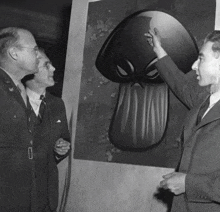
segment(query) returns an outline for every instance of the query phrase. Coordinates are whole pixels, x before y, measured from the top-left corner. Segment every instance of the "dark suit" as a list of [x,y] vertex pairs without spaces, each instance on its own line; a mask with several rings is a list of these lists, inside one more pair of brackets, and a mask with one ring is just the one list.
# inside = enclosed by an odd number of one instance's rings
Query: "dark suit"
[[[178,171],[187,174],[185,183],[186,193],[174,197],[171,212],[185,212],[189,211],[194,212],[220,212],[220,100],[215,104],[198,125],[196,125],[197,116],[202,102],[207,98],[208,92],[204,87],[199,88],[196,84],[187,81],[188,75],[183,76],[167,55],[157,63],[157,67],[164,79],[174,92],[189,108],[194,107],[190,111],[183,125],[183,129],[181,138],[183,143],[183,148],[182,155]],[[196,90],[191,90],[193,86]],[[178,77],[182,75],[182,79]],[[174,77],[176,81],[173,81]]]
[[198,80],[196,79],[196,75],[195,71],[190,71],[186,74],[179,70],[175,63],[174,64],[172,60],[169,56],[165,56],[156,63],[157,70],[159,71],[160,75],[169,86],[169,87],[173,93],[177,96],[181,102],[190,109],[199,104],[209,95],[209,93],[207,89],[198,85]]
[[49,94],[46,95],[47,107],[44,120],[41,125],[36,125],[35,118],[29,102],[27,108],[24,102],[19,91],[9,76],[4,71],[0,69],[0,212],[42,212],[56,210],[58,199],[58,173],[53,151],[55,142],[58,138],[62,137],[69,141],[69,134],[68,130],[64,104],[61,99],[54,97]]
[[0,211],[30,211],[31,201],[34,196],[32,188],[34,180],[35,166],[35,159],[32,159],[31,153],[33,146],[33,124],[31,119],[29,119],[31,111],[30,108],[27,108],[17,88],[9,76],[4,71],[0,69]]
[[58,200],[58,174],[57,163],[66,156],[64,156],[58,161],[55,160],[54,149],[55,143],[60,137],[70,142],[70,136],[69,134],[64,103],[61,99],[56,97],[52,95],[47,92],[46,95],[46,110],[45,110],[42,123],[36,125],[35,130],[34,139],[35,137],[34,147],[36,150],[36,173],[37,195],[37,205],[42,207],[49,206],[52,211],[57,208]]

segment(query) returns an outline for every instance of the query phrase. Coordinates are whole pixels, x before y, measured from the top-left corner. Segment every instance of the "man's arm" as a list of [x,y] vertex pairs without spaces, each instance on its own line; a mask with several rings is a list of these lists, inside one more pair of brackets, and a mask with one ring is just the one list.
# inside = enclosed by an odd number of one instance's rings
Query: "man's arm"
[[68,154],[70,150],[71,147],[70,142],[70,134],[68,129],[68,125],[67,121],[66,112],[65,106],[62,100],[61,101],[61,109],[60,107],[61,115],[61,122],[62,126],[60,138],[56,141],[54,149],[55,155],[57,162],[59,162],[65,158]]
[[169,87],[172,91],[177,97],[181,101],[190,109],[197,104],[198,104],[209,94],[205,87],[200,87],[198,84],[195,73],[191,71],[186,74],[183,73],[172,60],[167,54],[161,43],[161,38],[158,30],[156,28],[153,30],[149,30],[149,33],[146,33],[147,40],[152,47],[158,59],[156,63],[156,67],[162,79],[167,83]]
[[220,171],[216,171],[208,174],[187,174],[185,183],[186,193],[187,200],[190,202],[216,202],[220,203]]
[[169,189],[170,191],[176,195],[180,194],[185,193],[188,201],[191,202],[216,202],[220,203],[220,171],[217,171],[212,173],[206,174],[197,174],[174,172],[163,176],[164,180],[163,179],[160,183],[160,187],[165,189]]
[[165,56],[156,63],[156,67],[161,77],[168,85],[171,90],[177,97],[182,103],[190,109],[194,107],[196,105],[202,102],[209,94],[208,90],[206,90],[206,88],[199,86],[197,81],[195,72],[191,71],[186,74],[183,73],[172,60],[169,56]]

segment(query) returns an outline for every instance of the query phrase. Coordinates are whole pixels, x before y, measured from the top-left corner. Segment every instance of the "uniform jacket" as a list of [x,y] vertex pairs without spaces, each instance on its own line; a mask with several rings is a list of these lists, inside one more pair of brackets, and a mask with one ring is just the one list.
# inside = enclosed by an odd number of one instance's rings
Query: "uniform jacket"
[[[32,110],[29,101],[27,108],[22,98],[19,91],[9,76],[4,71],[0,69],[0,211],[9,212],[44,212],[56,209],[58,200],[58,179],[57,162],[54,157],[54,145],[57,139],[61,137],[69,141],[69,135],[64,104],[62,100],[53,96],[48,93],[46,95],[47,108],[45,114],[42,124],[36,126],[36,116]],[[50,207],[46,210],[45,207]]]
[[[186,191],[185,193],[174,197],[171,212],[200,212],[204,211],[209,212],[215,212],[220,211],[220,101],[215,104],[205,116],[200,123],[196,126],[197,115],[202,104],[206,99],[208,95],[206,88],[200,88],[195,84],[187,81],[187,75],[178,78],[179,74],[182,75],[170,58],[167,56],[158,61],[157,67],[164,79],[178,97],[190,108],[191,108],[185,121],[184,121],[181,139],[183,146],[182,155],[178,170],[180,172],[187,173],[185,185]],[[175,77],[176,81],[173,81],[173,77],[166,77],[169,75]],[[193,82],[193,78],[189,77]],[[191,90],[193,86],[195,89]],[[187,82],[188,86],[185,86]]]
[[9,76],[4,71],[0,69],[0,211],[7,211],[6,208],[26,208],[30,206],[32,195],[32,189],[34,173],[34,165],[35,161],[32,157],[33,143],[33,123],[30,115],[31,113],[30,107],[27,108],[21,96],[19,91]]
[[37,159],[36,168],[36,174],[37,196],[37,205],[42,206],[49,205],[50,209],[54,211],[57,207],[58,201],[58,174],[57,163],[66,156],[60,158],[58,162],[55,158],[54,149],[55,143],[60,137],[70,142],[70,137],[68,129],[67,121],[66,116],[66,112],[63,100],[52,95],[46,92],[46,110],[45,110],[42,123],[35,124],[34,143],[34,149],[36,152],[36,161]]

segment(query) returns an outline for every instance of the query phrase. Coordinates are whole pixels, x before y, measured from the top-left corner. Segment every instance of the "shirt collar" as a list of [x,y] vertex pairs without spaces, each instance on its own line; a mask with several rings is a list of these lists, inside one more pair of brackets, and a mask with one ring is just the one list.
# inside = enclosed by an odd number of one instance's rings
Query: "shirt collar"
[[41,95],[44,95],[45,97],[45,91],[43,94],[39,94],[32,90],[27,87],[26,88],[26,92],[29,98],[33,100],[37,100],[41,101],[40,98]]
[[219,101],[220,99],[220,91],[216,92],[210,95],[210,105],[212,105]]

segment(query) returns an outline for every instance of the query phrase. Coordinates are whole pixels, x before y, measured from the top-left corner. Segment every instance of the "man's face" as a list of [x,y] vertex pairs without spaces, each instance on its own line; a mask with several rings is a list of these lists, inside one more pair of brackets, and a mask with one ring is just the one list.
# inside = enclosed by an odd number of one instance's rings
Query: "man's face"
[[37,73],[38,71],[38,67],[39,59],[38,61],[39,54],[37,45],[35,40],[32,34],[27,31],[22,30],[18,32],[20,38],[18,42],[18,50],[19,48],[18,55],[18,63],[21,69],[22,69],[27,73],[25,74],[30,74]]
[[38,70],[39,70],[34,76],[34,80],[40,87],[44,87],[44,88],[53,86],[55,83],[53,78],[55,69],[48,57],[42,52],[40,52],[39,55],[39,61]]
[[204,43],[200,51],[198,59],[196,60],[192,66],[192,69],[196,71],[198,82],[199,85],[201,86],[214,85],[218,83],[220,78],[220,63],[219,52],[213,52],[212,48],[213,42],[207,41],[209,42]]

